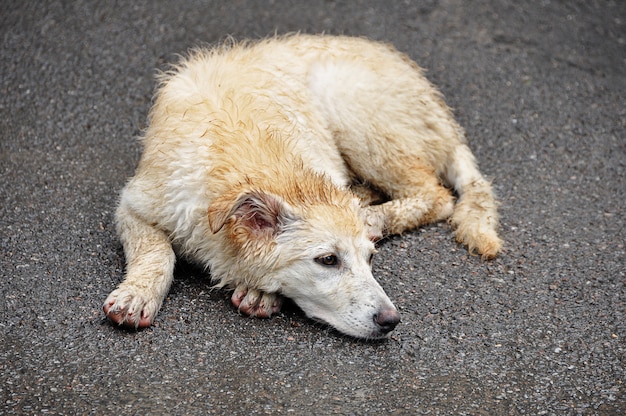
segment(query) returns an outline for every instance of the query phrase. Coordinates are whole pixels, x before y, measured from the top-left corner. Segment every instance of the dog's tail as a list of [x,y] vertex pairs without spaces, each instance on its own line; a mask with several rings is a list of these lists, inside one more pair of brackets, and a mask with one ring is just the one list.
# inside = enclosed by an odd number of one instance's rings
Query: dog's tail
[[490,182],[485,179],[478,170],[474,156],[466,143],[461,143],[453,150],[446,167],[445,176],[448,182],[458,194],[459,198],[450,220],[456,229],[456,240],[468,246],[470,252],[480,254],[484,258],[494,258],[502,248],[502,242],[497,234],[498,222],[497,203],[493,194]]

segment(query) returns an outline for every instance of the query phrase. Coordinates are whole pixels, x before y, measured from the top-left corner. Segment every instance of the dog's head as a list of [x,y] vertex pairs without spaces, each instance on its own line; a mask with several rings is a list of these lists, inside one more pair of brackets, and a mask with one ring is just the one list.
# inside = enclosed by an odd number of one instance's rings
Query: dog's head
[[209,221],[212,232],[222,231],[224,244],[229,245],[228,251],[242,267],[238,267],[239,273],[249,274],[241,277],[249,284],[260,290],[279,293],[291,299],[311,318],[322,321],[351,336],[370,339],[383,338],[400,322],[400,315],[372,274],[371,263],[375,250],[368,228],[364,223],[358,200],[343,190],[324,189],[323,192],[339,193],[320,200],[309,200],[304,204],[297,200],[288,201],[274,193],[252,190],[226,195],[216,200],[209,209]]

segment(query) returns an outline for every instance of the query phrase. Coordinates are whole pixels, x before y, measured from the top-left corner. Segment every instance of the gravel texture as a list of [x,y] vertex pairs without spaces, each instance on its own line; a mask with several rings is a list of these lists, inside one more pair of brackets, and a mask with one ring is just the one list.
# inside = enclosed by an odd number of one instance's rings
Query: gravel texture
[[[395,1],[89,1],[32,2],[5,0],[0,3],[0,379],[0,414],[306,414],[613,415],[626,413],[626,105],[626,1],[466,1],[457,0]],[[494,261],[484,262],[456,244],[447,224],[431,226],[383,241],[373,271],[402,314],[402,322],[388,341],[371,343],[350,339],[309,320],[293,306],[268,321],[238,316],[225,292],[211,289],[203,272],[183,263],[154,327],[138,332],[121,331],[105,321],[100,304],[121,279],[125,260],[112,223],[118,192],[135,169],[141,149],[134,137],[144,128],[154,86],[154,73],[192,46],[219,41],[229,35],[239,39],[294,31],[357,35],[391,42],[422,65],[445,95],[467,133],[483,172],[492,178],[501,201],[502,231],[507,250]]]

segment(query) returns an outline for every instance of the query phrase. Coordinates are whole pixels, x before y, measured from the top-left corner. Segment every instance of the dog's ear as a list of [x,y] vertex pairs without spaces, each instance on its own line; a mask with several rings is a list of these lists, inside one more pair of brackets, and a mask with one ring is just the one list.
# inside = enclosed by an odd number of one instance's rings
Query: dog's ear
[[234,197],[227,194],[215,200],[208,209],[208,219],[211,230],[214,234],[221,230],[228,221],[232,219],[252,234],[256,236],[276,235],[282,226],[294,219],[289,205],[278,196],[260,191],[246,191]]

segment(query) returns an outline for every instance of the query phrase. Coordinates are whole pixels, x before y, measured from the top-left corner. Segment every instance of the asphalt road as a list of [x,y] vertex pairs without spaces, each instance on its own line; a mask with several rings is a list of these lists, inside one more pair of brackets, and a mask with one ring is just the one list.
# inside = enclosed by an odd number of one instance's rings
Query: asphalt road
[[[620,1],[345,1],[230,1],[34,2],[3,0],[0,6],[0,414],[452,414],[614,415],[626,413],[626,2]],[[388,341],[372,343],[353,340],[308,320],[294,306],[268,321],[238,316],[225,292],[211,289],[203,272],[183,264],[154,327],[135,333],[110,326],[100,309],[105,296],[121,281],[125,260],[112,223],[118,192],[135,169],[141,148],[134,138],[144,126],[154,86],[153,74],[193,45],[216,42],[228,35],[253,38],[292,31],[357,35],[391,42],[427,69],[429,78],[439,85],[466,131],[484,173],[493,179],[500,201],[506,251],[494,261],[484,262],[457,246],[446,223],[432,226],[382,242],[373,271],[402,314],[402,322]]]

